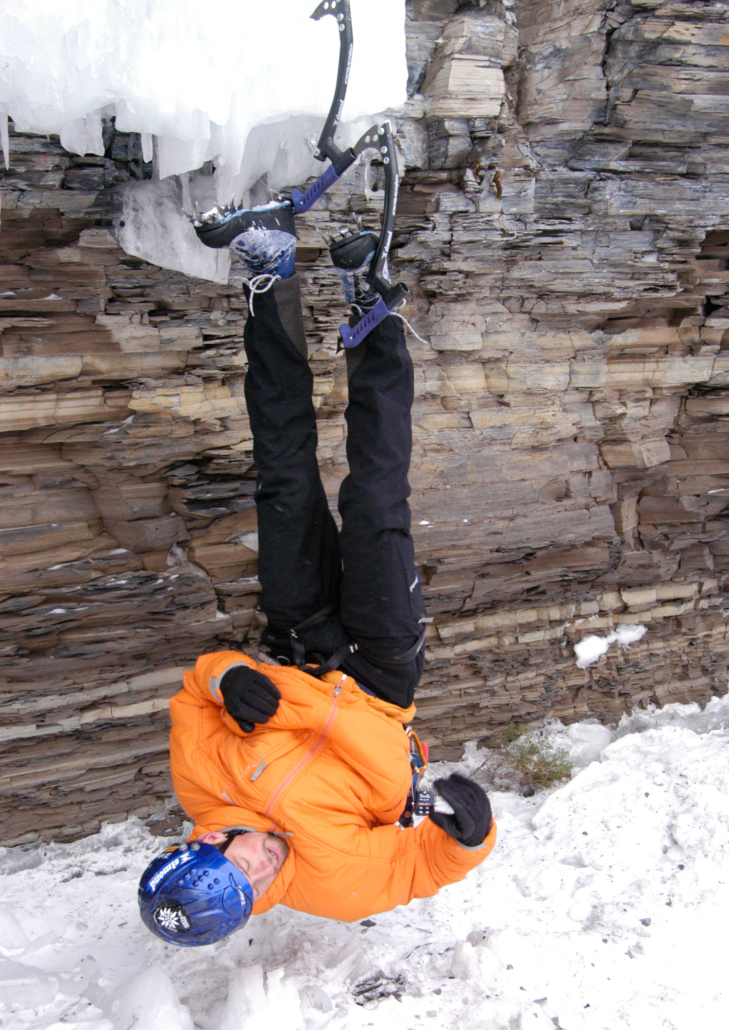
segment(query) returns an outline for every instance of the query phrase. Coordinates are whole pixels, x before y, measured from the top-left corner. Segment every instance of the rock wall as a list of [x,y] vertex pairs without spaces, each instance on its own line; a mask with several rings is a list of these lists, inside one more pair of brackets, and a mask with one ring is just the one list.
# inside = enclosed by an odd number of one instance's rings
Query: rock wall
[[[706,698],[726,691],[729,648],[723,604],[729,557],[726,509],[729,499],[729,13],[722,2],[668,0],[411,0],[408,25],[412,99],[394,121],[405,161],[392,272],[414,288],[408,316],[428,344],[409,337],[417,373],[412,509],[417,552],[432,622],[418,720],[437,757],[460,754],[460,743],[513,720],[615,718],[635,704]],[[169,795],[166,702],[196,654],[224,646],[255,647],[258,625],[251,438],[243,400],[245,304],[237,271],[227,287],[187,278],[128,257],[115,243],[119,187],[146,174],[138,139],[108,127],[106,157],[73,157],[52,138],[11,134],[11,168],[2,175],[0,246],[0,740],[0,843],[69,838],[95,830],[101,819],[153,813]],[[333,503],[344,469],[343,419],[347,382],[335,339],[344,304],[326,252],[327,238],[357,215],[376,227],[379,169],[347,176],[298,226],[325,485]],[[649,631],[626,652],[615,647],[586,670],[575,666],[574,641],[639,622]]]

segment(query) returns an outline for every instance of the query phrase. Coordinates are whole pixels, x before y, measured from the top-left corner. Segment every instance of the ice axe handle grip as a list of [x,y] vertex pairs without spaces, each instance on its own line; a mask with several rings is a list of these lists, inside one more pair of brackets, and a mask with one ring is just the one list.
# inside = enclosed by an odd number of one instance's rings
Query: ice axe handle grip
[[303,193],[296,189],[292,189],[291,198],[296,214],[300,214],[309,210],[320,196],[335,182],[340,178],[334,166],[332,165]]
[[384,300],[380,299],[376,305],[359,320],[353,329],[345,323],[340,326],[340,332],[344,348],[349,349],[357,346],[368,334],[373,329],[391,313]]

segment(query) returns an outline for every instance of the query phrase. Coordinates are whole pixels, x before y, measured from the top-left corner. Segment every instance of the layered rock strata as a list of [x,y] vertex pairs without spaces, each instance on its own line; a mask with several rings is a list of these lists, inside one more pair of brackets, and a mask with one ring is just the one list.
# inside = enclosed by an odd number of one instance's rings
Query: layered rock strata
[[[428,343],[409,337],[417,371],[412,510],[417,551],[431,622],[418,722],[436,757],[460,755],[461,743],[513,720],[597,718],[611,722],[636,703],[705,699],[726,689],[728,652],[723,590],[729,562],[725,509],[729,499],[729,105],[729,15],[723,3],[649,0],[517,0],[513,3],[412,0],[408,26],[412,100],[393,120],[405,163],[392,265],[416,295],[407,315]],[[245,305],[237,269],[226,287],[188,278],[128,257],[115,242],[119,188],[146,175],[138,140],[108,128],[106,157],[71,157],[52,139],[11,134],[11,168],[3,174],[0,238],[0,713],[0,842],[91,833],[102,819],[152,813],[170,796],[166,749],[168,699],[197,653],[226,646],[254,647],[258,630],[253,462],[243,394]],[[375,228],[381,172],[375,165],[346,178],[298,226],[324,480],[333,504],[343,474],[346,377],[335,343],[344,305],[325,240],[357,215]],[[572,645],[588,634],[605,635],[621,624],[643,624],[648,632],[627,651],[613,645],[597,663],[578,669]]]

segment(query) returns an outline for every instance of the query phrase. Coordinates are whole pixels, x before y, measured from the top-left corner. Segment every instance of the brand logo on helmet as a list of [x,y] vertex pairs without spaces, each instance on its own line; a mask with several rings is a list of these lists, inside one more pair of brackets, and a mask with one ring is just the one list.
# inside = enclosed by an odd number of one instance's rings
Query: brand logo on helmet
[[189,860],[193,857],[190,853],[186,851],[176,857],[166,864],[151,878],[146,887],[146,892],[154,892],[162,880],[171,872],[183,863]]
[[192,923],[183,906],[178,902],[169,900],[157,907],[153,916],[156,925],[168,933],[181,934],[188,933],[192,928]]

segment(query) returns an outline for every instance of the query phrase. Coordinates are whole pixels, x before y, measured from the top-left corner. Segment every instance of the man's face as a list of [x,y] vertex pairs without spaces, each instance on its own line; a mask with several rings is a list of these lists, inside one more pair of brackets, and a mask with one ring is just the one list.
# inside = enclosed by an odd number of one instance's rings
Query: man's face
[[[272,883],[289,853],[289,846],[286,839],[270,833],[247,832],[234,836],[225,851],[225,858],[243,872],[251,884],[255,900],[261,896]],[[204,834],[197,839],[202,842],[216,845],[222,843],[226,838],[224,831],[213,831]]]

